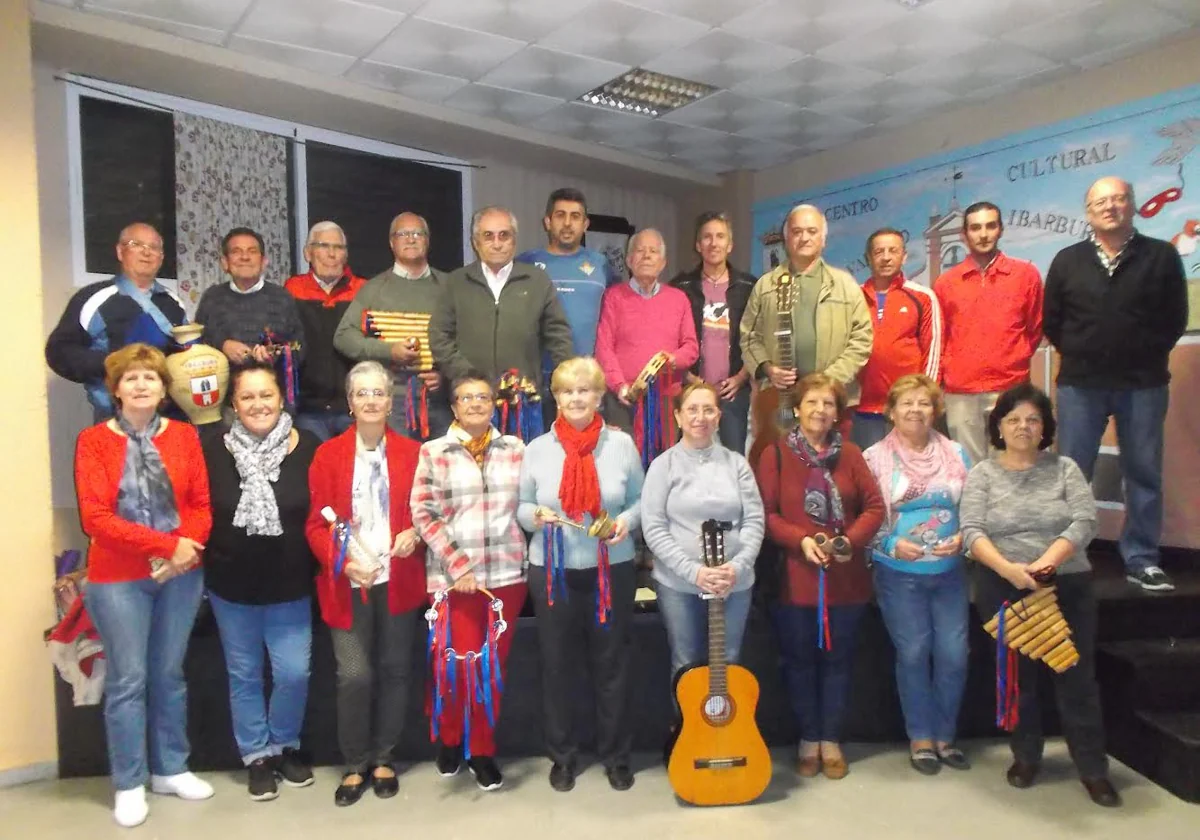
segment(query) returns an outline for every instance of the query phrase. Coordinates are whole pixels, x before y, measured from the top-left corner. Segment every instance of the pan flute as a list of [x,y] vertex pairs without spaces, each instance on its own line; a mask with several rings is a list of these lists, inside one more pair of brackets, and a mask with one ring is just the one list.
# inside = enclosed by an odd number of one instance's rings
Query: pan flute
[[377,338],[390,343],[399,342],[415,341],[420,355],[417,368],[422,371],[431,371],[434,366],[428,338],[430,313],[372,310],[364,310],[362,317],[362,331],[365,336]]
[[[1071,631],[1058,605],[1055,587],[1045,587],[1008,606],[1004,614],[1005,628],[1005,644],[1011,649],[1036,661],[1043,661],[1058,674],[1074,666],[1079,660],[1079,654],[1071,639]],[[995,639],[999,630],[999,613],[984,624],[984,630]]]

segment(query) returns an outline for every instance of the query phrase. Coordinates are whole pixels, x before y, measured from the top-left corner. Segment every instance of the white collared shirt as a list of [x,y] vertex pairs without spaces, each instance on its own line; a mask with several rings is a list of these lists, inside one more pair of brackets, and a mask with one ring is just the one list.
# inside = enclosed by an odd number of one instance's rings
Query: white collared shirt
[[651,299],[660,291],[661,287],[660,281],[656,280],[649,291],[644,290],[635,277],[629,279],[629,284],[636,293],[644,299]]
[[238,294],[248,295],[256,292],[262,289],[265,284],[265,278],[260,275],[258,281],[251,287],[243,291],[232,278],[229,282],[229,285],[232,291]]
[[493,273],[486,263],[481,263],[482,272],[486,281],[494,296],[497,303],[499,302],[501,291],[508,280],[512,272],[514,263],[511,261],[498,272]]
[[406,269],[399,263],[395,262],[392,269],[394,274],[403,279],[421,279],[432,273],[427,263],[421,273],[413,274]]

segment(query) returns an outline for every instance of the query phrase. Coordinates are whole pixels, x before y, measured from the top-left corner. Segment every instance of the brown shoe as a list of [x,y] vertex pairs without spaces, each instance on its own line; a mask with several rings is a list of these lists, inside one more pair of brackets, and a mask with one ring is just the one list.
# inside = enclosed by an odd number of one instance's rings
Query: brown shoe
[[811,778],[817,776],[821,769],[821,760],[819,755],[803,756],[799,758],[796,763],[796,774],[801,777],[806,778]]
[[1081,781],[1092,801],[1098,805],[1105,807],[1117,807],[1121,805],[1121,798],[1109,780],[1105,776],[1095,778],[1082,778]]
[[1039,771],[1039,765],[1015,760],[1006,773],[1007,782],[1015,788],[1024,789],[1031,787]]
[[849,771],[848,764],[843,755],[831,758],[822,758],[822,772],[829,780],[839,780],[845,778]]

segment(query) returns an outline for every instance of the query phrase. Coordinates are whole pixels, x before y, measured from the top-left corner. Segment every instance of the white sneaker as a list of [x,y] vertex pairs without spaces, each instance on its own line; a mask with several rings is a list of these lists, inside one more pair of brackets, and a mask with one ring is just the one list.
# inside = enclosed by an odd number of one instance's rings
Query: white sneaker
[[118,825],[125,827],[132,827],[142,824],[147,818],[149,809],[147,804],[144,785],[128,790],[118,791],[115,796],[114,818]]
[[151,790],[157,794],[174,795],[185,800],[204,800],[213,796],[214,790],[210,784],[190,772],[169,776],[151,776]]

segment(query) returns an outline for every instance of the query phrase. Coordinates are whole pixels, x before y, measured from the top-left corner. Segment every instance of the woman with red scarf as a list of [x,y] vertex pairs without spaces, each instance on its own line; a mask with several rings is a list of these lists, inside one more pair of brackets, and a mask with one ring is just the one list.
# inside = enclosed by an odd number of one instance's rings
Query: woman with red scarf
[[[563,793],[574,788],[578,753],[577,729],[573,720],[573,672],[579,659],[588,658],[596,700],[597,753],[612,788],[625,791],[634,784],[630,761],[632,734],[627,721],[628,704],[629,634],[636,584],[633,541],[628,534],[640,524],[639,501],[644,477],[637,449],[630,435],[605,425],[596,411],[604,394],[604,372],[592,357],[578,357],[559,364],[550,381],[559,414],[550,431],[529,443],[521,470],[518,521],[531,534],[529,584],[536,611],[543,662],[543,704],[547,750],[552,762],[549,778],[552,788]],[[613,520],[613,532],[604,540],[562,523],[567,520],[586,528],[605,513]]]

